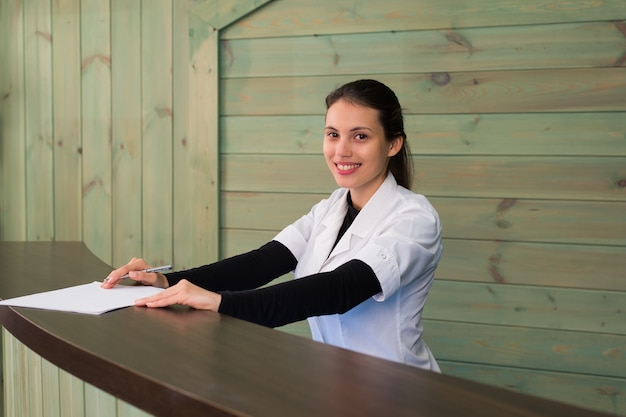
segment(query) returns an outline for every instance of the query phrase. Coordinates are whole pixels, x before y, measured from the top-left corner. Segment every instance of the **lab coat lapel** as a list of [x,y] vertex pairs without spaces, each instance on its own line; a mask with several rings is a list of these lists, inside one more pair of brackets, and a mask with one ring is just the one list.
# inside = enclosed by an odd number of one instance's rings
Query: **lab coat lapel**
[[[328,263],[342,254],[351,250],[364,238],[370,233],[373,225],[377,225],[381,223],[387,215],[389,206],[392,203],[393,197],[397,184],[393,175],[389,174],[376,192],[362,209],[330,255],[326,263]],[[343,220],[342,216],[332,238],[336,239],[339,226]],[[342,211],[345,217],[346,208]],[[347,203],[344,198],[344,204],[347,205]]]

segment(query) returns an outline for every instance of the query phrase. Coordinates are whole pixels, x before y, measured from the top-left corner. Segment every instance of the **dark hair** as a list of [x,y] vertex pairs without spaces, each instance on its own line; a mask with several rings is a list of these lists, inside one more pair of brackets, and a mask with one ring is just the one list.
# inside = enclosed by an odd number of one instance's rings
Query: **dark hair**
[[403,139],[403,143],[399,152],[389,159],[388,169],[394,176],[398,184],[410,190],[413,177],[413,163],[409,146],[407,142],[404,127],[402,109],[395,93],[388,87],[379,81],[368,79],[362,79],[345,84],[330,93],[326,98],[327,109],[340,99],[345,100],[350,103],[356,104],[378,110],[379,114],[379,120],[384,130],[386,140],[390,142],[400,135]]

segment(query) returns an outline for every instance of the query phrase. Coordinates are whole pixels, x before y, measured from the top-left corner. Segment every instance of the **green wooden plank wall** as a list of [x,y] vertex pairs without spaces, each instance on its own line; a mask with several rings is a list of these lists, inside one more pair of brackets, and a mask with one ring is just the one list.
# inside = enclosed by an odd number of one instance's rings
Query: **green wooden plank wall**
[[[220,32],[222,251],[226,256],[259,246],[336,187],[320,157],[325,94],[341,83],[358,78],[377,78],[395,88],[405,109],[407,130],[417,170],[414,189],[428,196],[440,213],[444,228],[445,252],[425,314],[426,337],[447,373],[626,416],[626,379],[624,310],[626,299],[626,5],[624,1],[518,1],[402,0],[393,2],[276,0]],[[286,330],[306,334],[306,327],[296,325]]]
[[[445,252],[426,312],[426,336],[445,372],[626,416],[626,380],[624,310],[626,295],[626,5],[623,0],[509,0],[397,0],[390,2],[339,0],[211,1],[177,0],[1,0],[0,5],[0,240],[84,240],[100,258],[117,266],[136,254],[154,263],[173,262],[179,269],[257,247],[335,188],[320,156],[325,94],[340,83],[362,77],[378,78],[395,88],[405,108],[407,129],[417,167],[415,190],[427,195],[439,211],[444,225]],[[301,322],[283,330],[308,335]],[[88,396],[88,404],[112,402]]]

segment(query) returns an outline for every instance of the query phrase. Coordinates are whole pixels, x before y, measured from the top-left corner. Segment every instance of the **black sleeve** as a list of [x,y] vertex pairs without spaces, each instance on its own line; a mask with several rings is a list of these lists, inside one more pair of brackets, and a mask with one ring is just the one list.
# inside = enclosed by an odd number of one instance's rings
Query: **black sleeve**
[[215,292],[228,290],[237,291],[257,288],[284,274],[294,270],[297,264],[297,260],[286,246],[276,241],[271,241],[258,249],[197,268],[165,274],[170,286],[185,278],[192,283],[201,287]]
[[351,260],[333,271],[309,276],[276,285],[255,290],[222,293],[222,300],[218,312],[270,327],[280,326],[314,316],[343,313],[382,291],[380,284],[372,268],[361,260]]

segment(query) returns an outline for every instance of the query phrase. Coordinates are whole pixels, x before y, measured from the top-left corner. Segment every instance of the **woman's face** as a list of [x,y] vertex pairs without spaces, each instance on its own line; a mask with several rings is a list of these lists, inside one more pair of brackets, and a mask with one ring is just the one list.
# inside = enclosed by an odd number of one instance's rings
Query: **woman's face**
[[326,114],[326,122],[323,151],[327,164],[336,181],[338,186],[350,189],[353,204],[357,209],[361,209],[375,192],[386,178],[388,161],[390,157],[398,153],[402,144],[402,138],[398,137],[392,142],[386,141],[383,127],[379,121],[379,111],[372,108],[350,103],[341,99],[330,106]]

